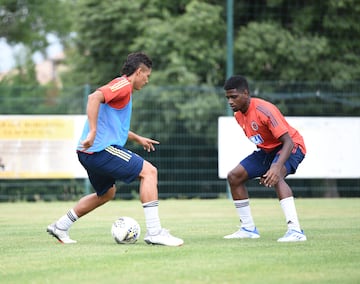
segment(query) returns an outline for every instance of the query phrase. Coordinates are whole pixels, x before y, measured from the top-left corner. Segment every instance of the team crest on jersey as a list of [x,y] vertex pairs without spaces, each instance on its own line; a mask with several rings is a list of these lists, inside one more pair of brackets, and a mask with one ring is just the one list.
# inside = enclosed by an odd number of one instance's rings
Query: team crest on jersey
[[259,130],[258,129],[258,126],[256,122],[254,121],[252,121],[251,124],[251,128],[255,131]]
[[249,137],[249,140],[255,144],[256,145],[262,144],[264,141],[260,134],[259,134]]

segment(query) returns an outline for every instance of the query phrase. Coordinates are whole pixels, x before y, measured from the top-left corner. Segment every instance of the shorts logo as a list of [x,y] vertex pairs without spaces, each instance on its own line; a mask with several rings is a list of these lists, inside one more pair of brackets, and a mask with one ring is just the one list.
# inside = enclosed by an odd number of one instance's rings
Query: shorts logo
[[262,144],[264,141],[260,134],[259,134],[249,137],[249,140],[255,144],[256,145]]
[[256,122],[254,121],[252,121],[251,124],[251,128],[255,131],[259,130],[258,129],[258,126]]

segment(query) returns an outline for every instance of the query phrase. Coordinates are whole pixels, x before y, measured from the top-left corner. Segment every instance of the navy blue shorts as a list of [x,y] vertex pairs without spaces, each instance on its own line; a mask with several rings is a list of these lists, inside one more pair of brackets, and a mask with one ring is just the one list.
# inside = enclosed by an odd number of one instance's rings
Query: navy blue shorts
[[[272,163],[275,163],[278,159],[282,146],[281,146],[271,152],[266,152],[261,149],[255,151],[240,162],[240,164],[244,167],[248,174],[249,179],[254,179],[252,178],[260,177],[266,173],[270,167]],[[299,164],[301,163],[305,156],[301,151],[300,147],[296,147],[292,152],[289,157],[287,161],[285,162],[285,166],[287,170],[287,175],[295,173]]]
[[127,149],[120,146],[109,146],[102,151],[91,154],[79,151],[77,152],[79,160],[82,165],[87,171],[90,182],[94,188],[98,196],[104,195],[115,183],[116,179],[128,183],[129,183],[135,180],[139,175],[143,167],[144,160],[143,158]]

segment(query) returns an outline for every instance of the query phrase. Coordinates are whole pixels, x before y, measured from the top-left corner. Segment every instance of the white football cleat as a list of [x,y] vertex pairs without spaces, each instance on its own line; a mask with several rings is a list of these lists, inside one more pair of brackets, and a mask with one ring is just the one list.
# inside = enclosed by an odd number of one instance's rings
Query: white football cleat
[[69,244],[76,243],[76,241],[71,239],[69,236],[68,231],[58,229],[55,223],[51,224],[47,227],[47,232],[54,237],[60,242],[64,244]]
[[167,229],[162,228],[159,232],[159,233],[155,235],[151,235],[147,232],[145,238],[144,236],[144,241],[148,244],[158,245],[171,246],[179,246],[183,245],[184,241],[182,239],[172,236]]
[[256,226],[252,231],[247,229],[243,227],[242,226],[239,230],[232,234],[224,236],[225,239],[234,239],[251,238],[260,238],[260,236],[259,231],[258,233]]
[[306,236],[303,231],[304,230],[298,231],[297,231],[293,229],[288,229],[284,236],[278,239],[278,242],[294,242],[305,241],[307,240]]

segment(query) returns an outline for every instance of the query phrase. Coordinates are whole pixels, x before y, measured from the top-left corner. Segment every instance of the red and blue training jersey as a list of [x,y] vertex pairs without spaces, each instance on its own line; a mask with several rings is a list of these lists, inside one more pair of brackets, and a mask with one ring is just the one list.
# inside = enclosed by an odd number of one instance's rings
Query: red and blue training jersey
[[[98,152],[103,150],[110,145],[124,146],[127,140],[130,127],[130,123],[132,110],[132,86],[125,75],[121,77],[116,78],[107,84],[98,89],[104,96],[105,102],[100,105],[98,116],[96,137],[94,143],[86,152]],[[79,142],[78,150],[82,151],[81,141],[85,140],[89,132],[89,122],[86,120]]]
[[236,120],[245,133],[245,134],[257,147],[262,149],[267,152],[270,152],[282,144],[278,138],[287,132],[292,139],[295,147],[299,146],[303,153],[306,154],[306,150],[303,138],[297,130],[288,124],[285,118],[276,106],[269,102],[258,98],[251,98],[249,107],[245,114],[239,111],[235,112],[234,115]]

